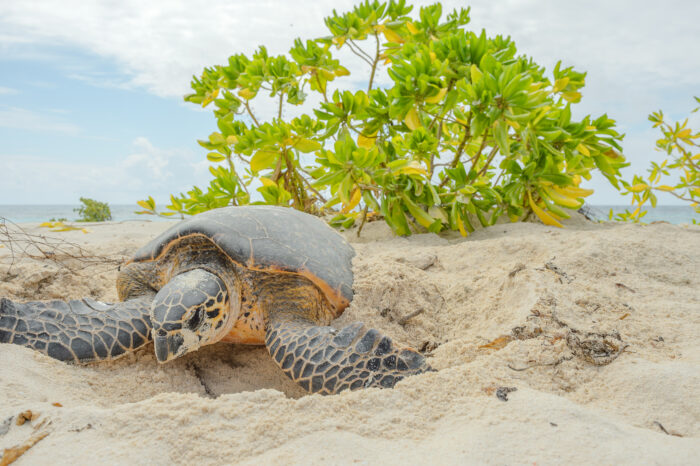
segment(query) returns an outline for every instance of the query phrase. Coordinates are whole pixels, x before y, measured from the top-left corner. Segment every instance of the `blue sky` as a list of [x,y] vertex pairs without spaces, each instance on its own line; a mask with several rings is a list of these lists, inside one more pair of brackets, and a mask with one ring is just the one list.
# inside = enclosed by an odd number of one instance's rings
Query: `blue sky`
[[[259,44],[266,44],[272,53],[285,53],[295,37],[310,38],[326,35],[322,20],[333,8],[342,11],[352,7],[354,1],[267,1],[193,0],[185,2],[124,0],[119,2],[41,1],[0,3],[0,204],[45,204],[76,203],[81,195],[117,204],[132,203],[149,195],[164,201],[169,193],[208,183],[206,153],[195,141],[206,137],[216,126],[211,114],[181,100],[188,91],[190,78],[206,65],[224,62],[234,52],[250,53]],[[471,5],[472,29],[512,36],[520,51],[550,69],[558,59],[588,73],[584,96],[576,111],[578,115],[608,113],[626,135],[625,153],[632,165],[626,173],[644,173],[649,161],[661,155],[653,149],[656,135],[646,118],[649,112],[662,109],[672,118],[685,118],[693,107],[692,95],[700,95],[700,56],[695,49],[700,42],[700,3],[689,1],[605,1],[481,0],[470,2],[443,1],[444,10]],[[625,204],[629,201],[615,192],[601,176],[587,184],[597,191],[589,200],[595,204]],[[347,67],[361,74],[362,65],[343,55]],[[700,127],[700,112],[693,115],[694,127]],[[659,202],[675,203],[669,195]],[[267,109],[263,104],[258,111],[264,115]]]

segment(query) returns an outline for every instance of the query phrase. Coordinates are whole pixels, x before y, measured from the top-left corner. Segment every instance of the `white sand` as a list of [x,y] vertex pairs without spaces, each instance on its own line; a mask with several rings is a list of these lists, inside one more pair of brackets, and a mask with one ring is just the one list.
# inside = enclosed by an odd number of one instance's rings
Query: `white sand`
[[[355,242],[355,300],[334,326],[360,320],[387,333],[400,343],[418,348],[436,346],[429,359],[438,372],[408,378],[391,390],[372,389],[331,396],[308,395],[281,374],[263,348],[218,344],[164,365],[157,365],[151,347],[113,363],[83,367],[69,366],[15,345],[0,345],[0,450],[25,442],[42,419],[49,434],[21,457],[16,464],[261,464],[417,464],[594,464],[698,464],[700,445],[700,228],[669,225],[594,225],[579,221],[562,230],[535,224],[506,224],[476,232],[467,239],[426,235],[395,239],[378,223],[369,224],[361,242]],[[116,270],[105,267],[88,268],[78,275],[45,261],[23,260],[8,273],[7,248],[0,249],[0,295],[20,300],[90,296],[106,301],[114,300]],[[127,256],[169,225],[164,223],[128,222],[90,226],[91,233],[55,233],[96,253]],[[585,349],[586,340],[603,340],[587,333],[607,334],[608,348],[627,348],[607,365],[595,365]],[[19,427],[13,418],[5,435],[2,421],[28,409],[40,417]],[[499,387],[516,387],[505,402],[496,397]],[[513,332],[522,339],[501,338],[488,348],[479,347]],[[423,312],[399,325],[399,319],[419,310]]]

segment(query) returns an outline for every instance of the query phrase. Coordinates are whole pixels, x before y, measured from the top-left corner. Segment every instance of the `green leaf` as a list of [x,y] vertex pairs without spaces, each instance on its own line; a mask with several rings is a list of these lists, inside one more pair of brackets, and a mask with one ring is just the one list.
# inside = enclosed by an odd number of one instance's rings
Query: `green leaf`
[[494,127],[494,135],[497,143],[502,154],[506,157],[510,157],[510,148],[507,131],[508,126],[504,121],[500,120],[495,122]]

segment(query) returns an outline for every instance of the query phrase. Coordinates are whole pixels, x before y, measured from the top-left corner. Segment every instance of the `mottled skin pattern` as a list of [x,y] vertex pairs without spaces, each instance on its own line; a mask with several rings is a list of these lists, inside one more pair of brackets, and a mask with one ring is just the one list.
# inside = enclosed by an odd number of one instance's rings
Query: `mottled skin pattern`
[[56,359],[73,362],[87,362],[99,360],[111,360],[142,347],[151,340],[151,325],[148,313],[154,292],[128,301],[112,304],[106,304],[87,298],[65,302],[57,300],[21,303],[17,303],[5,298],[0,298],[0,342],[13,343],[32,348]]
[[[88,298],[81,300],[16,303],[4,298],[0,301],[0,343],[13,343],[27,346],[60,360],[78,363],[114,359],[153,340],[157,361],[165,362],[206,345],[221,341],[249,344],[265,344],[274,360],[289,377],[310,392],[326,394],[372,386],[388,388],[406,376],[431,370],[422,355],[411,349],[395,348],[390,338],[357,322],[338,331],[327,325],[349,304],[347,276],[352,277],[347,243],[329,228],[344,256],[336,265],[343,270],[324,270],[334,285],[309,274],[310,259],[302,257],[296,268],[275,262],[287,258],[298,244],[297,239],[279,255],[269,247],[259,258],[251,248],[246,264],[235,260],[230,248],[240,244],[218,233],[191,231],[193,222],[183,222],[158,238],[168,241],[159,247],[149,243],[120,273],[116,284],[122,302],[111,304],[99,303]],[[313,217],[278,208],[252,209],[242,213],[237,210],[219,209],[236,213],[237,218],[254,219],[255,238],[260,239],[267,234],[259,224],[261,219],[288,220],[286,226],[298,229],[307,223],[323,236],[322,246],[333,247],[333,236],[324,230],[327,226]],[[314,261],[332,256],[332,249],[314,253]],[[228,222],[222,212],[209,216],[218,220],[220,227]],[[243,228],[236,234],[243,235],[247,231]]]
[[373,329],[369,329],[361,322],[352,323],[339,331],[329,326],[319,326],[319,322],[328,321],[329,313],[325,308],[327,304],[318,290],[302,277],[268,276],[260,293],[263,306],[270,310],[266,314],[266,328],[265,343],[270,354],[287,376],[312,393],[330,394],[367,387],[379,387],[390,388],[406,376],[417,374],[430,370],[422,355],[412,350],[395,348],[390,338]]

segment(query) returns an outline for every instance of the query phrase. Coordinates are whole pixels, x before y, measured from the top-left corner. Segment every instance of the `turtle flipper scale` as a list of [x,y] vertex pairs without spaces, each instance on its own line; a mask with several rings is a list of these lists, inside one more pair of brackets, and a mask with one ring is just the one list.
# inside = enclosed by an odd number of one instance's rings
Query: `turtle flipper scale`
[[311,393],[334,394],[347,389],[352,390],[369,387],[391,388],[400,380],[407,376],[418,374],[432,370],[421,354],[411,349],[396,348],[390,338],[373,329],[369,329],[361,322],[350,324],[339,331],[327,326],[319,326],[295,313],[270,313],[266,330],[266,345],[270,354],[286,375]]
[[4,298],[0,298],[0,343],[12,343],[32,348],[58,360],[76,363],[84,363],[93,361],[112,360],[142,346],[151,340],[151,326],[149,311],[153,296],[143,296],[122,302],[108,304],[85,298],[80,300],[62,301],[57,300],[20,303]]

